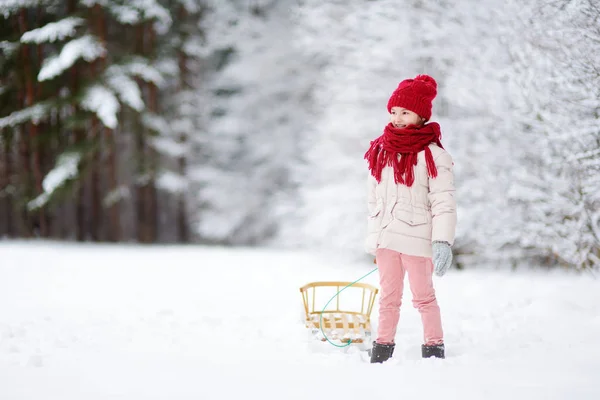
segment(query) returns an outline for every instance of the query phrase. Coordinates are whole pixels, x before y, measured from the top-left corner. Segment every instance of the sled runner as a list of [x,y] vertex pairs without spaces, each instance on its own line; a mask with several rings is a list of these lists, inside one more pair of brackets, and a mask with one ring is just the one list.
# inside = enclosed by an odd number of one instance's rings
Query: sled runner
[[307,328],[311,329],[312,333],[323,341],[328,340],[323,336],[323,332],[330,341],[336,340],[346,343],[350,341],[354,343],[370,343],[371,329],[370,317],[378,290],[375,286],[364,283],[354,283],[351,287],[344,288],[352,282],[312,282],[300,288],[303,299],[305,314],[305,324]]

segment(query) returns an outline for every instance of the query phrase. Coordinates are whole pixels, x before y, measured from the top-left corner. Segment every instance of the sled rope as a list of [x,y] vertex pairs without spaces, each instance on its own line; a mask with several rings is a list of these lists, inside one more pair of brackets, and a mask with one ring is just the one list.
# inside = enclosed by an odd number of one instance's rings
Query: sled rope
[[336,293],[325,305],[320,315],[320,328],[323,335],[327,342],[334,346],[343,348],[348,346],[352,343],[352,339],[348,339],[345,345],[339,345],[329,340],[325,333],[323,329],[323,313],[331,301],[337,297],[342,291],[363,279],[377,270],[379,268],[376,268],[371,271],[365,275],[353,282],[343,288]]

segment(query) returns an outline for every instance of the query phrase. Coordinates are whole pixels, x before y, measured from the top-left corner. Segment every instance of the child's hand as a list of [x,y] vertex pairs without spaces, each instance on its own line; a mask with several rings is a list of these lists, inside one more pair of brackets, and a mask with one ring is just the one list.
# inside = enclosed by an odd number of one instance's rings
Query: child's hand
[[452,261],[452,253],[451,248],[448,242],[442,241],[434,241],[432,245],[433,257],[432,257],[434,268],[435,274],[438,276],[443,276],[446,272],[450,266]]

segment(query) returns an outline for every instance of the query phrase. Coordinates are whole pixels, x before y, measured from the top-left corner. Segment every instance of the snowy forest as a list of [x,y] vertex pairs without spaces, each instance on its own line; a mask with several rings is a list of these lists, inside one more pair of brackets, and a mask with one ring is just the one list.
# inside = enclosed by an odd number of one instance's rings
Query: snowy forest
[[523,265],[547,265],[581,270],[600,268],[600,3],[596,0],[345,0],[0,0],[0,238],[45,238],[85,242],[188,243],[234,246],[267,246],[331,250],[362,257],[366,225],[366,189],[368,170],[363,154],[388,121],[386,102],[399,81],[426,72],[439,82],[432,119],[442,125],[442,142],[454,159],[458,207],[458,233],[453,249],[457,268],[483,264],[511,268]]

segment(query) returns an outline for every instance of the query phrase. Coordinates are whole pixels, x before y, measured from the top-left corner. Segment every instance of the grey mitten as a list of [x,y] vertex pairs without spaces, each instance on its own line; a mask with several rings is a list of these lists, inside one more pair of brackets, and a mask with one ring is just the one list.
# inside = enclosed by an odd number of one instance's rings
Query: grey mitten
[[444,241],[433,241],[432,247],[433,257],[432,257],[434,268],[435,274],[438,276],[443,276],[446,272],[450,266],[452,261],[452,254],[451,247],[449,243]]

